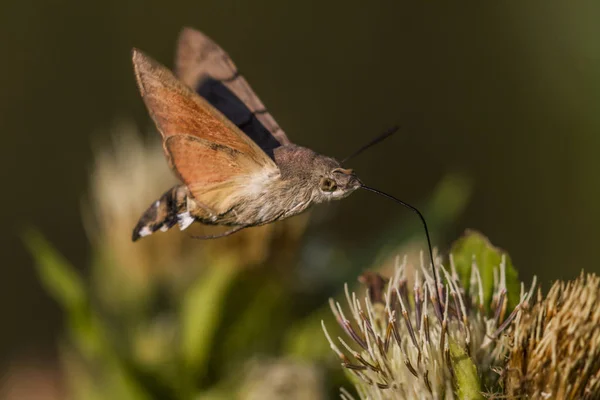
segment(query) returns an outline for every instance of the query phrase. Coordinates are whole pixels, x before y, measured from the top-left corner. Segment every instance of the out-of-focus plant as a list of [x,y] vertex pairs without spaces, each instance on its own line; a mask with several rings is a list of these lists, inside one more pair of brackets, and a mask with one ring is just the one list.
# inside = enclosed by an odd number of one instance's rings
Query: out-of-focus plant
[[[342,378],[323,350],[328,347],[319,328],[324,304],[341,276],[349,276],[358,268],[354,260],[369,259],[359,250],[341,252],[334,240],[317,235],[317,239],[306,240],[307,214],[274,224],[246,230],[230,237],[212,241],[191,240],[188,233],[175,229],[131,243],[130,233],[138,218],[152,200],[175,181],[166,165],[160,144],[144,142],[131,126],[124,124],[115,131],[114,147],[97,149],[89,199],[84,202],[84,221],[94,251],[90,268],[82,275],[50,245],[44,236],[34,230],[26,232],[25,239],[36,261],[41,282],[65,311],[66,334],[59,346],[69,396],[75,399],[207,399],[254,398],[320,399],[334,393]],[[432,230],[440,232],[462,211],[469,190],[463,181],[451,176],[440,185],[427,209],[434,217],[429,220]],[[192,226],[192,234],[202,234],[206,227]],[[414,235],[423,235],[415,222]]]

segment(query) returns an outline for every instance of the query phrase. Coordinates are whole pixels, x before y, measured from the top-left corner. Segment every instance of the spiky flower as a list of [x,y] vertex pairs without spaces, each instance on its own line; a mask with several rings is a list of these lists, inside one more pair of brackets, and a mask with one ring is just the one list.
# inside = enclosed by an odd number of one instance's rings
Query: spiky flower
[[600,278],[594,274],[581,275],[577,280],[568,282],[559,281],[554,284],[544,300],[538,291],[538,302],[530,311],[517,317],[510,338],[512,346],[505,370],[506,395],[536,399],[600,399]]
[[[496,339],[510,322],[521,313],[522,308],[530,299],[535,283],[527,294],[522,288],[520,302],[512,312],[507,312],[508,304],[504,257],[499,267],[499,279],[495,279],[491,301],[485,305],[484,288],[479,270],[473,262],[468,291],[463,288],[451,258],[451,272],[440,266],[446,284],[438,286],[440,303],[433,290],[433,280],[421,262],[421,278],[418,271],[412,274],[406,261],[396,266],[395,272],[389,281],[374,273],[364,274],[361,280],[367,284],[367,292],[362,300],[345,286],[347,312],[338,302],[330,301],[332,311],[347,338],[338,337],[334,342],[323,323],[323,329],[332,349],[340,358],[343,366],[353,377],[356,390],[361,399],[473,399],[482,397],[481,380],[488,384],[498,378],[493,370],[505,349]],[[341,398],[350,399],[352,395],[342,388]],[[415,275],[413,282],[409,282],[410,275]]]

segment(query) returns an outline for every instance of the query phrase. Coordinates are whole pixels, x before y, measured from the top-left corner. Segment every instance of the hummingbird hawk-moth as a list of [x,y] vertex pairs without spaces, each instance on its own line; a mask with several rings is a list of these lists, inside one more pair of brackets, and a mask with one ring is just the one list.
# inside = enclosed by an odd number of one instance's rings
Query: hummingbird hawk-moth
[[159,230],[167,230],[177,224],[182,231],[195,221],[210,225],[224,225],[234,227],[220,236],[227,235],[247,227],[267,224],[301,213],[313,204],[346,197],[361,186],[361,182],[351,169],[343,168],[338,161],[291,142],[241,75],[227,54],[207,36],[195,30],[185,29],[180,36],[176,60],[177,79],[169,70],[138,50],[133,49],[133,65],[141,94],[150,114],[162,136],[164,149],[169,164],[183,183],[170,189],[154,202],[142,216],[133,232],[133,241]]
[[[240,73],[231,59],[223,49],[201,32],[186,27],[182,32],[178,41],[175,70],[177,77],[168,69],[137,49],[133,49],[133,65],[140,92],[150,114],[162,137],[163,148],[169,164],[182,183],[168,190],[145,211],[133,231],[131,240],[135,241],[158,230],[165,231],[177,224],[182,231],[195,222],[211,225],[223,225],[233,227],[222,234],[200,237],[206,239],[226,236],[245,228],[267,224],[299,214],[314,204],[345,198],[360,187],[393,200],[417,213],[425,229],[432,267],[434,263],[429,233],[425,219],[418,209],[390,195],[364,185],[352,170],[343,167],[337,160],[291,142]],[[347,159],[354,156],[392,134],[396,129],[387,132],[364,146]],[[438,288],[437,270],[433,268],[434,287]],[[437,308],[441,312],[439,290],[436,290]]]

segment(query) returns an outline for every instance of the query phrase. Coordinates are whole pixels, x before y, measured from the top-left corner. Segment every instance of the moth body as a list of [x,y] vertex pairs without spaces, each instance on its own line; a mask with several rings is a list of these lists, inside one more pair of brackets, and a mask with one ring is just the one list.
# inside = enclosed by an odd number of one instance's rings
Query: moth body
[[[276,179],[249,179],[236,194],[235,202],[231,208],[219,214],[197,201],[186,185],[177,185],[166,192],[145,211],[134,229],[133,241],[159,230],[165,231],[176,225],[183,230],[196,221],[208,225],[247,226],[258,226],[300,214],[314,204],[346,197],[360,186],[360,182],[351,170],[343,170],[335,159],[318,154],[310,149],[294,145],[287,145],[275,149],[274,158],[280,172]],[[323,188],[323,182],[333,182],[327,184],[325,192]]]

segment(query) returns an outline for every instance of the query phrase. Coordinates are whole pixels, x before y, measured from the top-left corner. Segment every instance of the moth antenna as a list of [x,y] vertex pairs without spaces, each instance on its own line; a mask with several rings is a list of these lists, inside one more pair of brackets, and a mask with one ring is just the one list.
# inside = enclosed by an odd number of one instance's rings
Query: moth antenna
[[341,163],[342,164],[360,154],[364,151],[373,146],[379,143],[389,137],[395,133],[399,130],[399,126],[395,125],[378,136],[376,137],[368,143],[364,145],[353,153],[342,160]]
[[386,193],[370,187],[363,185],[359,186],[364,190],[370,191],[387,198],[392,200],[401,205],[411,210],[417,214],[421,220],[424,227],[428,245],[429,255],[431,260],[433,272],[434,284],[438,309],[441,313],[443,309],[442,308],[441,298],[440,298],[438,286],[439,279],[435,265],[430,236],[428,227],[425,219],[422,213],[415,207],[393,196]]

